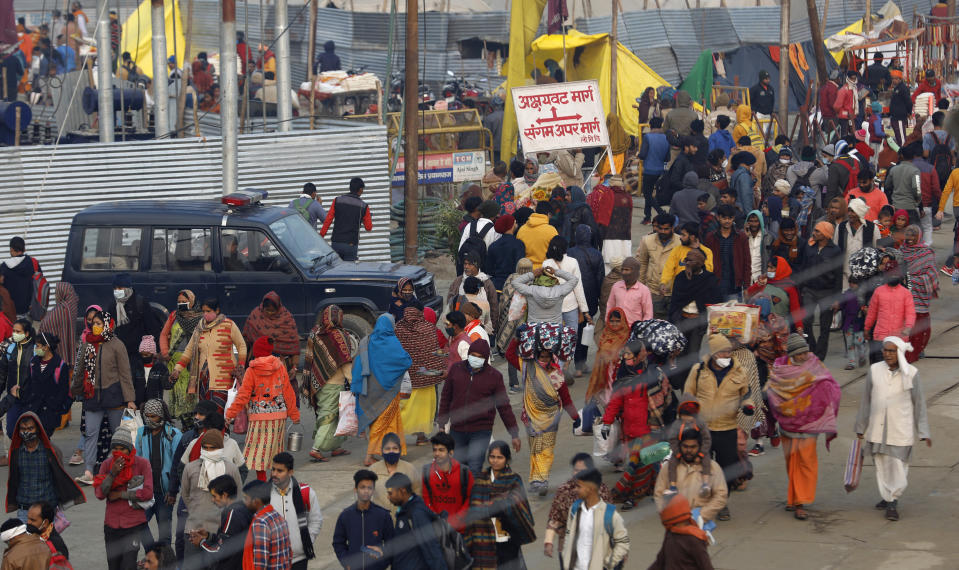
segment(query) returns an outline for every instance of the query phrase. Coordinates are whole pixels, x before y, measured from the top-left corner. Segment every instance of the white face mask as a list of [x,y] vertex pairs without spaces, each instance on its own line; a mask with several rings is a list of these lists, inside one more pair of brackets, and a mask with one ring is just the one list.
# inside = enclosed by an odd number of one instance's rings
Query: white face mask
[[776,272],[774,271],[767,271],[767,277],[771,279],[776,277]]
[[731,358],[716,358],[714,360],[716,364],[719,368],[724,368],[728,367],[731,363]]
[[113,291],[114,297],[118,300],[119,300],[123,298],[126,292],[122,289],[116,289]]
[[782,164],[788,164],[790,163],[790,159],[784,159],[780,158],[779,161]]
[[482,357],[477,356],[469,355],[467,359],[469,366],[474,369],[478,369],[482,368],[486,361],[486,359]]

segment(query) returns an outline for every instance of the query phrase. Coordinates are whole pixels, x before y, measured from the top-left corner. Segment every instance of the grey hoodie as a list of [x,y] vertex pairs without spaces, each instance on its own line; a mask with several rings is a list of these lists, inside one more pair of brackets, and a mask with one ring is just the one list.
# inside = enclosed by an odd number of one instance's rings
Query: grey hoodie
[[515,290],[526,297],[528,310],[527,323],[547,322],[557,324],[563,324],[562,309],[564,297],[571,292],[579,281],[577,277],[563,270],[555,269],[553,275],[566,281],[562,283],[549,287],[530,284],[535,277],[532,272],[515,277],[512,282]]
[[700,223],[697,203],[699,196],[705,193],[698,188],[699,180],[698,175],[694,172],[687,172],[683,178],[683,189],[673,195],[670,204],[670,212],[678,216],[680,224],[691,222],[696,223]]

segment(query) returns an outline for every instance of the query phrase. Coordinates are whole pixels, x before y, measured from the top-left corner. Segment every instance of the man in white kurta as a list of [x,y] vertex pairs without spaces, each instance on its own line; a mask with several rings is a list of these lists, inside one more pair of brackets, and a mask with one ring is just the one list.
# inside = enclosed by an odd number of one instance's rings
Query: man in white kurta
[[912,350],[912,346],[898,337],[890,336],[883,340],[882,361],[871,365],[867,376],[864,396],[861,402],[855,425],[857,436],[865,439],[864,451],[873,456],[877,471],[877,482],[882,500],[876,505],[876,509],[884,509],[887,520],[895,521],[899,519],[898,500],[907,487],[908,468],[913,446],[917,437],[931,447],[932,443],[930,435],[925,401],[919,380],[918,370],[906,361],[905,352]]

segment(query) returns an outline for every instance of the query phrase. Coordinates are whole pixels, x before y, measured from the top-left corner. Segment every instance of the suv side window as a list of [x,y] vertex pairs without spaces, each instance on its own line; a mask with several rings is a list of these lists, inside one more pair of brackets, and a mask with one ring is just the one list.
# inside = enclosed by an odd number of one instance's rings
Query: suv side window
[[266,233],[256,230],[228,229],[221,229],[220,236],[223,271],[283,272],[292,273],[292,269],[281,252],[274,245]]
[[141,237],[143,232],[142,228],[129,228],[107,227],[103,228],[87,227],[83,234],[80,270],[87,271],[137,271],[139,267],[139,261]]
[[151,266],[151,271],[212,271],[211,242],[211,230],[207,228],[154,228],[152,241]]

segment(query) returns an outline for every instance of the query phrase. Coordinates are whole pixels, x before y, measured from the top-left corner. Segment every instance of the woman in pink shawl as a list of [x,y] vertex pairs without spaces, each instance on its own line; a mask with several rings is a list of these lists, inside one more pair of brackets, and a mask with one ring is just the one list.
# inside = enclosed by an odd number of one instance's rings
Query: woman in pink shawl
[[775,360],[766,387],[769,409],[778,423],[787,467],[788,483],[787,511],[793,511],[796,519],[805,520],[809,517],[804,507],[814,501],[818,476],[818,461],[816,444],[817,434],[827,433],[826,444],[828,450],[830,441],[836,437],[836,421],[841,393],[840,387],[823,363],[809,351],[809,347],[802,335],[794,333],[789,336],[787,343],[787,355]]
[[904,230],[905,240],[900,249],[908,276],[908,286],[914,301],[916,316],[915,322],[908,340],[915,350],[905,353],[908,364],[916,362],[931,338],[931,329],[930,306],[932,299],[939,296],[939,281],[934,250],[923,243],[921,229],[916,225],[909,225]]

